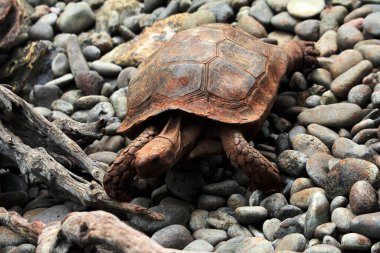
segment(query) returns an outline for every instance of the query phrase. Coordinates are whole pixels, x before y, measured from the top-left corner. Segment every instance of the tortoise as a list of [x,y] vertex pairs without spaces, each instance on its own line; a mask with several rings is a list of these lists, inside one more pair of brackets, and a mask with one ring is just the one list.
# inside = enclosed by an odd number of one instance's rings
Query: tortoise
[[126,116],[118,130],[134,140],[124,149],[110,165],[103,182],[105,190],[111,197],[120,200],[130,200],[136,193],[136,187],[131,187],[137,175],[144,178],[156,176],[170,169],[181,159],[192,159],[205,155],[225,152],[231,163],[235,168],[243,170],[250,177],[250,188],[259,188],[269,192],[280,189],[282,181],[276,166],[272,163],[248,143],[259,130],[273,104],[281,79],[287,71],[292,71],[315,64],[318,53],[311,42],[293,40],[282,46],[271,45],[260,40],[240,29],[227,24],[209,24],[179,32],[142,63],[128,86]]

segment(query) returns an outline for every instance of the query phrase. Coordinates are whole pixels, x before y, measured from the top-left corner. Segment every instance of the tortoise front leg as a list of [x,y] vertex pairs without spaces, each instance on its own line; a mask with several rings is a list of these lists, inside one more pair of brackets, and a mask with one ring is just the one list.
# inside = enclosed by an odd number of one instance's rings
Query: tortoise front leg
[[127,146],[109,166],[108,170],[105,174],[103,180],[103,185],[105,190],[108,195],[115,199],[122,201],[129,201],[134,194],[132,186],[133,181],[136,175],[136,171],[132,163],[135,158],[135,153],[139,150],[156,136],[157,136],[159,132],[157,128],[152,126],[146,128],[142,133]]
[[238,128],[227,126],[221,128],[220,136],[221,138],[223,147],[231,163],[236,169],[240,169],[246,173],[250,179],[250,189],[259,188],[267,192],[277,191],[281,189],[282,181],[277,168],[247,142]]

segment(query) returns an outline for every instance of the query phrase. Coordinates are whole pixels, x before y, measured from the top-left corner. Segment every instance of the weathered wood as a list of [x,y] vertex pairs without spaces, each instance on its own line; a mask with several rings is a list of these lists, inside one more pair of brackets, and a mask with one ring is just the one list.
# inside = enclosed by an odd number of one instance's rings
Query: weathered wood
[[64,133],[69,136],[72,136],[78,138],[91,138],[96,139],[102,137],[102,131],[103,131],[106,124],[105,120],[100,120],[96,122],[88,123],[84,123],[78,122],[74,120],[68,119],[58,119],[52,122],[53,126],[54,125]]
[[30,243],[35,244],[37,243],[38,236],[42,233],[42,231],[45,227],[45,225],[40,221],[35,221],[31,223],[30,223],[16,212],[13,211],[9,212],[4,208],[0,207],[0,225],[5,226],[13,231],[18,234],[19,234],[27,239]]
[[68,161],[72,162],[72,165],[91,173],[98,181],[105,171],[90,159],[86,155],[80,147],[57,128],[40,115],[34,112],[27,103],[5,88],[0,86],[0,153],[14,161],[18,166],[25,180],[33,184],[43,183],[49,186],[51,190],[58,192],[73,200],[81,203],[85,206],[106,210],[119,215],[124,215],[129,212],[145,215],[154,219],[162,219],[163,215],[151,211],[138,205],[115,201],[108,197],[101,184],[94,181],[90,182],[84,179],[70,171],[58,162],[62,157],[66,157]]
[[[122,253],[174,253],[185,252],[181,250],[169,249],[163,247],[144,234],[128,226],[113,215],[103,211],[95,211],[91,212],[78,212],[70,213],[60,224],[56,224],[52,227],[43,231],[39,238],[39,242],[36,253],[59,252],[66,252],[73,245],[77,245],[81,248],[85,248],[89,246],[97,245],[101,245],[105,246],[109,249]],[[196,253],[191,251],[186,251],[189,253]],[[59,249],[62,251],[53,251]]]

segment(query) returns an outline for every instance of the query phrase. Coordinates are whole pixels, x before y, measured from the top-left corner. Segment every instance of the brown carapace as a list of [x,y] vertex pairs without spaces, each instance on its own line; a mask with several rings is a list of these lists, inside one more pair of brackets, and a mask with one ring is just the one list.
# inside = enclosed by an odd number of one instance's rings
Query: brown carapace
[[280,189],[282,182],[278,169],[247,142],[255,135],[260,128],[273,104],[280,81],[284,74],[314,64],[318,53],[313,47],[313,43],[292,40],[282,47],[265,43],[253,37],[242,30],[226,24],[210,24],[181,32],[176,35],[139,66],[138,72],[129,85],[127,99],[127,115],[119,130],[134,139],[111,164],[104,178],[104,186],[107,193],[113,198],[120,200],[129,200],[138,193],[133,185],[136,176],[153,177],[171,168],[181,159],[193,159],[200,156],[218,153],[225,153],[233,166],[246,172],[250,179],[250,188],[260,188],[266,191],[275,191]]

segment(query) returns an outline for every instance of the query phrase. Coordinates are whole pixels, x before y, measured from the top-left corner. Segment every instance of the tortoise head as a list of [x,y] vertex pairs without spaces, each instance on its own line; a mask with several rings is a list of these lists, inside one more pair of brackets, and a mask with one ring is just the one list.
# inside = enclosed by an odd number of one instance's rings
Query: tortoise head
[[136,152],[135,157],[133,164],[136,170],[138,175],[142,177],[154,177],[163,172],[173,167],[176,162],[176,149],[174,146],[173,142],[168,139],[158,136],[157,136],[138,151]]

